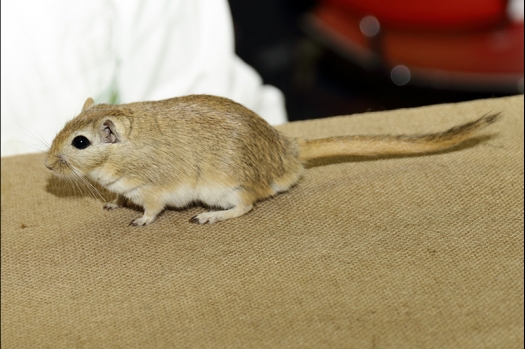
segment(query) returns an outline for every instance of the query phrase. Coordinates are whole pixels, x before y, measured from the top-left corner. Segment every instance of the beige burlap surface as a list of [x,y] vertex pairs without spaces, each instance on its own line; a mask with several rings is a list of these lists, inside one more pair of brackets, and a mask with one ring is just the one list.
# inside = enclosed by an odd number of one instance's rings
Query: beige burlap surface
[[109,212],[101,209],[102,201],[88,195],[56,188],[43,164],[42,154],[2,158],[1,253],[1,343],[3,349],[28,348],[523,348],[523,96],[503,98],[292,123],[279,128],[289,135],[315,137],[349,134],[410,133],[442,130],[492,111],[502,111],[505,117],[484,132],[485,136],[452,151],[421,156],[321,161],[309,169],[300,183],[289,192],[258,204],[251,213],[233,220],[202,226],[189,223],[190,218],[204,209],[197,207],[180,211],[166,210],[152,226],[137,228],[127,224],[142,213],[128,208]]

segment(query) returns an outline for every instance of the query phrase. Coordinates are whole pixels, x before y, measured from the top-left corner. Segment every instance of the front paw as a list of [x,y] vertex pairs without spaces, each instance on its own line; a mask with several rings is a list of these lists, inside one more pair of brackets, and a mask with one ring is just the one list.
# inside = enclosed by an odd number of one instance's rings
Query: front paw
[[116,209],[123,207],[123,206],[113,202],[107,202],[103,207],[103,209],[107,210],[111,210]]

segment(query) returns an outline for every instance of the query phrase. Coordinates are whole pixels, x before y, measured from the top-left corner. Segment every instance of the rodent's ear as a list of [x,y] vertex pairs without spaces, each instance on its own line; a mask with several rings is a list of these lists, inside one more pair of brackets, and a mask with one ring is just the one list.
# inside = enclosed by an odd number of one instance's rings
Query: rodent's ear
[[82,111],[85,111],[89,109],[95,104],[93,99],[90,96],[85,102],[83,106]]
[[119,143],[121,140],[118,133],[117,134],[117,129],[114,123],[109,118],[102,123],[99,131],[101,138],[104,143]]

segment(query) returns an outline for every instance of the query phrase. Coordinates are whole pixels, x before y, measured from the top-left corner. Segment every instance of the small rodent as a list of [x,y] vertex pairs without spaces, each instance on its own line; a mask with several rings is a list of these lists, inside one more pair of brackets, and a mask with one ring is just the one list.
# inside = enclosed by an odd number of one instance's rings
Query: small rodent
[[184,207],[194,201],[223,210],[201,213],[190,220],[196,223],[212,223],[241,216],[251,210],[255,202],[287,190],[299,180],[304,170],[303,164],[308,160],[322,157],[348,155],[365,156],[388,154],[409,154],[433,152],[452,147],[464,141],[481,128],[495,121],[499,114],[491,114],[440,133],[420,135],[345,136],[311,140],[289,138],[279,132],[251,110],[229,99],[210,95],[191,95],[164,100],[132,103],[119,105],[95,104],[91,98],[87,99],[80,114],[66,124],[53,141],[44,165],[58,176],[73,178],[84,175],[118,195],[114,201],[105,204],[104,209],[120,208],[127,199],[144,208],[144,215],[132,221],[130,225],[141,226],[152,223],[167,206]]

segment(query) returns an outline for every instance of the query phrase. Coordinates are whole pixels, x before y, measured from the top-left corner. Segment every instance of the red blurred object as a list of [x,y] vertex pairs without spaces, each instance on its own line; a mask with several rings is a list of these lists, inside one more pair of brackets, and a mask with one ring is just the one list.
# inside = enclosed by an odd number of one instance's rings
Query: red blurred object
[[321,0],[315,10],[306,17],[305,29],[326,44],[339,51],[355,62],[369,69],[380,67],[389,71],[397,66],[404,66],[409,73],[409,82],[456,89],[516,92],[523,92],[524,52],[524,30],[523,21],[513,22],[507,18],[507,2],[498,0],[457,0],[423,1],[399,0],[386,2],[378,0]]
[[425,28],[446,29],[466,29],[491,25],[502,21],[505,17],[506,1],[494,0],[441,0],[437,1],[411,0],[396,0],[387,2],[383,0],[326,0],[320,2],[325,6],[331,6],[358,16],[374,15],[382,24],[417,29]]

